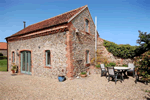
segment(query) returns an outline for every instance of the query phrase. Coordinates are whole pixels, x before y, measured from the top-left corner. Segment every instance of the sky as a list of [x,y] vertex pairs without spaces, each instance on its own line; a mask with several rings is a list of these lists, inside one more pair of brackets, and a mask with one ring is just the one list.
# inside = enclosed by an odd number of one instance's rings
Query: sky
[[138,30],[150,33],[150,0],[0,0],[0,42],[6,42],[5,38],[23,29],[23,21],[26,21],[26,26],[36,23],[41,21],[55,16],[66,12],[77,8],[86,5],[88,5],[88,7],[94,22],[95,22],[95,16],[97,16],[97,29],[101,38],[115,43],[118,44],[129,44],[133,46],[138,45],[135,40],[137,40],[139,35]]

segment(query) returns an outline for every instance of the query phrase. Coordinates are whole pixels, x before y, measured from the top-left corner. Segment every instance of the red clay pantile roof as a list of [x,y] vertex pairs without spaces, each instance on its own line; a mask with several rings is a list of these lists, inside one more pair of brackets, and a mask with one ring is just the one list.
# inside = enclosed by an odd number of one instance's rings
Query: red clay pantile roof
[[0,49],[7,49],[7,43],[3,42],[0,42]]
[[62,24],[63,23],[67,23],[69,20],[70,19],[84,8],[86,7],[86,5],[81,7],[70,11],[57,16],[53,17],[37,23],[31,25],[12,35],[9,37],[14,36],[21,35],[27,33],[41,29],[42,29],[56,25]]

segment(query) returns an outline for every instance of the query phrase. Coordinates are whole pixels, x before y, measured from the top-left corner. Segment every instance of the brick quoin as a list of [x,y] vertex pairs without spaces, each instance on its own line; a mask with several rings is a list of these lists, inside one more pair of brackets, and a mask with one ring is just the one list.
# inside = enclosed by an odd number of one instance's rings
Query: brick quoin
[[67,48],[66,46],[67,54],[67,62],[66,63],[68,64],[67,69],[67,73],[68,71],[67,76],[68,78],[72,78],[73,76],[73,65],[72,52],[72,48],[71,50],[72,46],[72,42],[70,38],[71,36],[69,31],[67,31]]
[[71,33],[76,29],[72,26],[74,25],[70,22],[68,25],[70,30],[66,32],[67,36],[67,42],[66,40],[67,48],[66,46],[67,53],[66,57],[67,55],[67,62],[66,63],[68,64],[67,69],[67,77],[71,79],[73,78],[73,74],[75,74],[73,72],[74,68],[73,63],[73,61],[74,63],[72,50],[73,46],[72,48],[73,40],[72,42],[73,35]]

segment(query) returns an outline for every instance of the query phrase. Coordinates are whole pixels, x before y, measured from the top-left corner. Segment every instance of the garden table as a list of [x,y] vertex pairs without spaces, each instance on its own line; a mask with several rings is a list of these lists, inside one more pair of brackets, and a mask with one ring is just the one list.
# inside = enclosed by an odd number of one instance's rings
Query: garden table
[[116,67],[115,65],[114,69],[117,70],[121,71],[124,75],[125,78],[128,78],[126,74],[125,74],[127,70],[131,69],[127,67],[121,67],[123,66],[117,67],[119,66]]

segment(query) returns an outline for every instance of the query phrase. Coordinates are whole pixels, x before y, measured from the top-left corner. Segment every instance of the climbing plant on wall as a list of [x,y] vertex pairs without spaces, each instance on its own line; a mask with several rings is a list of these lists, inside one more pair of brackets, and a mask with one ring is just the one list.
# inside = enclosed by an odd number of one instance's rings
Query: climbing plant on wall
[[104,40],[104,43],[103,44],[109,52],[110,52],[115,56],[122,58],[134,58],[135,56],[139,56],[145,52],[149,50],[150,50],[150,32],[148,35],[147,32],[144,32],[138,31],[139,33],[139,40],[138,38],[137,43],[141,46],[132,46],[128,44],[124,45],[118,45],[112,42]]
[[132,46],[128,44],[126,45],[118,45],[112,42],[104,40],[104,43],[103,44],[109,52],[111,52],[114,56],[122,58],[131,58],[135,57],[136,53],[135,55],[135,50],[139,47],[137,46]]

